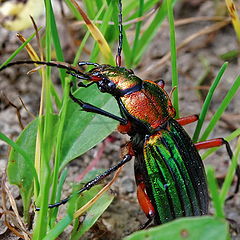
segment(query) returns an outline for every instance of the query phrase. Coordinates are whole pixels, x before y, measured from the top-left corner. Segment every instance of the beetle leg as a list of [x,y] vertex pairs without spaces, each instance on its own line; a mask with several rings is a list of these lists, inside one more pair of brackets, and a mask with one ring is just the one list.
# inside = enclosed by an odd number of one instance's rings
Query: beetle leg
[[128,162],[132,159],[132,155],[128,154],[126,154],[123,159],[114,166],[105,171],[104,173],[96,177],[84,185],[85,186],[76,193],[79,194],[83,192],[84,191],[88,190],[97,184],[102,180],[108,176],[112,173],[119,169],[119,168]]
[[191,123],[192,123],[198,120],[199,119],[198,115],[190,115],[192,116],[183,117],[175,120],[179,123],[179,124],[183,126],[188,124]]
[[66,72],[66,73],[72,76],[77,78],[78,79],[89,80],[90,78],[88,75],[84,74],[85,75],[76,73],[69,71]]
[[[215,138],[217,139],[213,139],[200,142],[196,143],[195,142],[195,147],[199,150],[201,149],[205,149],[222,146],[223,145],[227,146],[226,147],[227,152],[231,160],[233,156],[233,153],[228,142],[223,138]],[[238,164],[235,173],[237,177],[237,184],[233,195],[231,195],[225,200],[229,200],[233,198],[236,193],[238,193],[239,189],[240,181],[240,168]]]
[[82,84],[84,83],[80,82],[78,83],[78,87],[82,87],[87,88],[92,85],[95,83],[93,82],[91,82],[87,84]]
[[78,63],[78,66],[91,65],[95,66],[96,67],[101,67],[101,65],[96,63],[86,61],[82,61]]
[[151,219],[151,221],[152,221],[155,215],[155,211],[153,206],[146,192],[145,184],[142,182],[138,184],[137,189],[137,196],[139,204],[141,207],[141,208],[149,220]]
[[119,121],[122,125],[127,124],[127,120],[123,118],[117,116],[95,106],[85,102],[73,96],[73,95],[70,90],[69,96],[75,103],[79,104],[82,109],[82,111],[90,112],[99,114],[110,118]]
[[[53,208],[57,207],[61,205],[63,205],[69,201],[73,196],[78,195],[83,192],[90,189],[94,186],[100,182],[105,178],[117,170],[122,166],[128,162],[132,159],[132,155],[128,154],[126,154],[122,160],[119,163],[105,171],[105,172],[98,176],[93,179],[85,184],[83,188],[82,188],[78,191],[74,193],[73,194],[57,203],[48,205],[48,208]],[[36,211],[38,211],[41,209],[39,208],[35,208]]]

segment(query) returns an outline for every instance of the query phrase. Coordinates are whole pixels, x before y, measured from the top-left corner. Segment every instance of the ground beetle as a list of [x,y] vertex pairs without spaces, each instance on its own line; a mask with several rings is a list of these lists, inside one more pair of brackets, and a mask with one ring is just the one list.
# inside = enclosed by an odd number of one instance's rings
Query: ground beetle
[[[3,67],[0,71],[7,67],[17,64],[30,64],[35,63],[67,69],[68,73],[79,79],[89,80],[88,84],[79,83],[79,87],[86,88],[93,84],[97,85],[99,91],[110,94],[116,99],[120,111],[121,117],[112,114],[74,97],[70,90],[70,98],[81,107],[83,111],[91,112],[111,118],[121,123],[118,128],[119,132],[130,135],[130,141],[126,144],[125,149],[126,154],[120,162],[86,184],[83,188],[77,192],[80,193],[91,188],[107,176],[129,161],[135,156],[135,162],[134,166],[138,200],[141,207],[149,220],[145,223],[144,227],[148,226],[153,219],[156,224],[164,223],[179,217],[190,216],[198,216],[208,214],[208,207],[209,199],[205,171],[201,158],[198,152],[199,149],[205,149],[218,146],[225,144],[230,158],[232,158],[232,152],[228,143],[222,138],[218,138],[194,144],[182,126],[198,120],[198,116],[196,115],[181,118],[175,120],[175,110],[168,95],[164,89],[164,81],[155,82],[147,80],[142,80],[134,74],[133,70],[121,67],[122,36],[122,5],[120,0],[119,1],[119,40],[118,53],[116,59],[116,66],[105,65],[89,62],[80,62],[78,66],[89,65],[94,67],[91,70],[84,73],[67,64],[55,62],[27,61],[20,61],[9,64]],[[65,203],[69,200],[71,196],[57,203],[48,206],[50,208],[56,207]],[[238,182],[235,192],[238,191],[240,171],[238,166],[237,170]]]

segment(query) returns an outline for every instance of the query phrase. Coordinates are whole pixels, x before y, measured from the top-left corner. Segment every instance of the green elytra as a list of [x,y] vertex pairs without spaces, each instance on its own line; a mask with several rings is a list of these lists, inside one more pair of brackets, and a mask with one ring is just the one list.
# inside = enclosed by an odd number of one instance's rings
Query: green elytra
[[196,216],[208,214],[208,194],[206,180],[203,163],[199,155],[190,138],[179,124],[175,120],[171,119],[167,123],[166,128],[150,136],[144,143],[144,162],[141,156],[137,156],[140,167],[135,166],[137,172],[144,171],[144,167],[141,169],[141,165],[146,166],[145,177],[142,179],[145,179],[146,190],[151,199],[155,209],[158,215],[155,219],[155,223],[164,223],[179,217],[188,216]]

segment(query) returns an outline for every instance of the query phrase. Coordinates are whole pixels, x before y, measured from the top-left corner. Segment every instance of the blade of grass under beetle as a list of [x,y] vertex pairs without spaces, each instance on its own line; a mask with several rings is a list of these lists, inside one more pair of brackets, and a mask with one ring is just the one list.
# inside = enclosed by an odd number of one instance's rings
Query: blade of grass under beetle
[[184,240],[182,239],[194,240],[198,239],[199,240],[226,240],[228,235],[228,226],[227,222],[223,219],[207,216],[203,216],[199,217],[187,217],[181,218],[165,224],[146,230],[138,231],[123,239],[126,240],[137,240],[141,239],[154,240],[167,240],[165,239]]
[[198,120],[197,124],[193,137],[193,142],[196,142],[198,139],[202,126],[206,116],[208,110],[213,96],[214,92],[216,88],[220,82],[225,71],[228,65],[227,61],[226,63],[224,63],[220,69],[209,90],[205,100],[203,104],[201,112],[199,116],[199,120]]
[[[59,69],[61,78],[61,83],[64,91],[61,110],[59,114],[60,115],[60,119],[59,126],[56,139],[56,149],[54,162],[53,177],[53,181],[52,179],[53,184],[51,196],[51,202],[55,202],[56,196],[58,200],[60,199],[60,194],[59,190],[61,189],[61,185],[58,182],[60,162],[60,157],[59,155],[61,146],[62,138],[62,133],[66,115],[66,111],[67,107],[69,91],[69,77],[68,77],[65,82],[66,72],[64,69]],[[63,61],[64,63],[64,58],[60,42],[56,24],[54,13],[51,4],[50,6],[51,25],[52,33],[52,37],[56,52],[57,58],[59,61]],[[55,221],[57,216],[58,208],[57,208],[50,210],[51,225],[53,225]]]
[[[61,121],[60,121],[56,139],[56,148],[55,161],[53,175],[53,182],[55,182],[54,186],[55,186],[58,181],[58,175],[60,171],[60,166],[59,164],[61,160],[60,161],[61,151],[61,147],[65,145],[62,143],[63,137],[62,137],[64,129],[67,112],[69,100],[69,85],[70,81],[74,81],[74,77],[72,76],[68,76],[67,81],[65,81],[64,91],[63,96],[63,103],[62,108],[60,113],[60,117]],[[87,31],[77,51],[73,64],[73,66],[76,66],[79,59],[84,46],[87,40],[90,35],[90,31]],[[57,200],[55,201],[59,201],[60,197],[59,195],[58,197],[59,192],[57,193],[57,197],[55,198],[56,193],[56,189],[53,187],[51,199],[50,201],[54,203],[56,198]],[[53,224],[57,216],[58,208],[56,208],[51,210],[52,214],[51,220],[52,224]],[[63,165],[62,168],[64,167]],[[58,187],[59,189],[59,184]]]
[[[67,81],[65,81],[65,84],[63,98],[63,102],[62,109],[60,113],[60,117],[61,121],[60,121],[56,139],[56,149],[55,160],[53,176],[53,182],[57,182],[58,180],[58,176],[60,169],[59,163],[60,161],[61,151],[61,147],[65,145],[62,143],[63,137],[62,137],[64,129],[67,112],[69,100],[69,82],[74,80],[74,76],[68,76]],[[85,35],[79,47],[74,60],[73,65],[74,66],[76,66],[79,59],[84,46],[87,40],[90,35],[89,30]],[[56,219],[58,208],[56,208],[51,210],[53,212],[51,221],[53,224],[54,219]],[[57,191],[53,188],[51,199],[51,202],[55,202],[55,191]],[[60,201],[59,191],[57,194],[56,201]],[[58,187],[59,189],[59,184]]]
[[209,136],[217,122],[220,118],[223,113],[233,98],[240,86],[240,76],[238,76],[234,82],[232,86],[225,97],[224,98],[222,102],[213,116],[207,127],[202,135],[200,139],[200,141],[202,141],[206,140],[208,136]]
[[67,177],[68,173],[68,169],[66,167],[61,173],[59,180],[58,187],[57,187],[56,202],[59,202],[61,198],[61,194],[63,187],[63,185]]

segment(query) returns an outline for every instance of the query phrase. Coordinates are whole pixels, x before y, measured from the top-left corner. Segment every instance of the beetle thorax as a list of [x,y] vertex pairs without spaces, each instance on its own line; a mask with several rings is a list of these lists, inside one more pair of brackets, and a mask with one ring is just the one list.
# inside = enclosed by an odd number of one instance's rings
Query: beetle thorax
[[100,78],[102,79],[97,82],[100,91],[102,92],[106,92],[111,94],[114,96],[123,96],[123,95],[131,93],[140,89],[142,85],[142,80],[135,75],[134,75],[133,71],[122,67],[114,67],[106,65],[105,65],[100,69],[91,73],[95,74],[99,74]]

